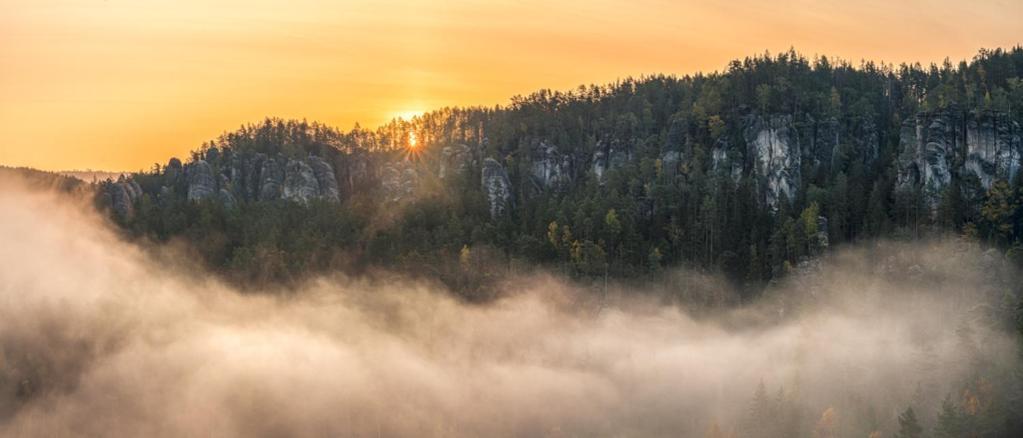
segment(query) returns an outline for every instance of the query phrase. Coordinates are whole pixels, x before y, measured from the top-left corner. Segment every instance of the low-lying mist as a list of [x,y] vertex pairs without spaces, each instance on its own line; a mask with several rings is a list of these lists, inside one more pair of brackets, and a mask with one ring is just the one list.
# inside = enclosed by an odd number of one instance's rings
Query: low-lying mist
[[[121,241],[88,209],[52,195],[27,191],[6,180],[0,188],[0,436],[613,436],[794,435],[865,436],[878,430],[888,437],[898,429],[897,415],[912,405],[925,428],[932,427],[945,397],[972,410],[1009,410],[998,418],[1016,421],[1011,398],[1019,394],[1019,341],[1002,319],[1015,276],[999,259],[966,243],[874,244],[844,251],[827,258],[818,272],[798,275],[768,291],[760,302],[707,314],[682,305],[666,305],[654,292],[612,291],[606,299],[552,276],[536,275],[508,282],[502,298],[485,305],[461,303],[437,287],[392,275],[372,279],[322,278],[282,294],[247,294],[219,283],[186,261],[153,254]],[[765,395],[773,407],[771,418],[762,418],[754,400]]]

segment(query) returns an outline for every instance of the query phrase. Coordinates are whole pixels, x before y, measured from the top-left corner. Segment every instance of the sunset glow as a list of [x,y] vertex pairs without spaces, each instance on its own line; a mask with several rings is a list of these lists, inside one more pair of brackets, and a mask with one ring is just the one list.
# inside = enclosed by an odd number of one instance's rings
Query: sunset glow
[[892,62],[940,62],[944,57],[969,58],[981,47],[1018,45],[1023,2],[963,2],[807,1],[763,2],[747,0],[722,3],[642,1],[491,2],[390,0],[386,1],[150,1],[0,0],[0,133],[6,138],[0,149],[0,163],[52,169],[83,168],[135,171],[186,153],[227,130],[271,116],[315,120],[348,130],[356,123],[368,128],[444,106],[507,104],[511,97],[544,88],[570,89],[584,83],[607,83],[622,77],[656,73],[681,74],[722,70],[731,59],[794,47],[803,53]]

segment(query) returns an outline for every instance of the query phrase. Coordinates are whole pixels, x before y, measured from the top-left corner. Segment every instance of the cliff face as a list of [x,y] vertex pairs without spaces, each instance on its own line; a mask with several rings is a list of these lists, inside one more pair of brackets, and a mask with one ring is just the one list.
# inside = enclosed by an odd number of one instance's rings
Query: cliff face
[[137,182],[131,179],[122,176],[116,181],[109,182],[102,184],[99,194],[103,205],[109,206],[116,216],[121,219],[129,219],[134,215],[135,209],[135,203],[143,196],[143,191]]
[[[214,200],[232,208],[239,202],[271,201],[281,199],[295,202],[306,203],[316,199],[335,203],[340,201],[340,191],[333,166],[320,157],[310,155],[303,159],[292,159],[279,155],[271,157],[261,153],[247,154],[238,154],[218,152],[208,153],[205,159],[197,159],[184,165],[177,159],[171,159],[165,168],[168,184],[161,188],[155,196],[161,197],[174,196],[175,186],[183,185],[186,198],[190,201]],[[111,197],[116,207],[121,197],[115,193]],[[128,210],[124,208],[114,208],[119,212]]]
[[943,193],[955,177],[967,184],[975,183],[981,188],[988,189],[995,180],[1002,179],[1011,181],[1020,170],[1021,145],[1019,124],[1004,113],[988,111],[963,113],[952,107],[939,111],[919,114],[903,123],[900,135],[900,153],[898,163],[898,189],[919,191],[926,205],[932,209],[936,208]]
[[483,161],[481,176],[481,184],[483,192],[487,200],[490,214],[493,219],[499,218],[509,210],[511,206],[511,184],[506,171],[502,165],[496,160],[492,158],[488,158]]
[[747,147],[747,154],[753,161],[754,174],[761,189],[767,206],[775,209],[783,196],[790,200],[794,199],[801,182],[801,151],[790,115],[776,115],[771,117],[749,116],[744,120],[744,135]]
[[541,140],[531,148],[531,173],[534,183],[543,190],[551,189],[558,190],[566,188],[572,183],[572,156],[564,154],[554,145],[545,140]]
[[995,112],[985,112],[968,120],[966,124],[966,157],[964,166],[967,173],[976,177],[984,188],[989,188],[994,180],[1003,179],[1011,181],[1019,172],[1022,149],[1020,125],[1009,117],[1007,113]]

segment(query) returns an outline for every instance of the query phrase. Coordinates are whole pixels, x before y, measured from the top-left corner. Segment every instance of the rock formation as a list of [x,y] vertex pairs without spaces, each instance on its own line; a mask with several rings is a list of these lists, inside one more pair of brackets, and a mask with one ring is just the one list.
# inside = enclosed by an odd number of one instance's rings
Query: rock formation
[[560,153],[559,149],[554,145],[542,140],[532,148],[531,165],[531,172],[534,182],[543,189],[564,189],[571,183],[571,175],[572,163],[571,156]]
[[212,168],[207,161],[200,159],[186,166],[185,173],[188,186],[187,199],[191,201],[197,201],[207,199],[212,197],[218,193],[217,183],[214,177]]
[[503,166],[496,160],[492,158],[488,158],[484,160],[482,167],[481,185],[488,202],[490,214],[493,219],[499,218],[509,210],[511,205],[511,184],[507,173]]
[[766,205],[771,208],[777,208],[779,202],[783,196],[790,200],[794,199],[800,186],[801,178],[801,150],[793,127],[791,115],[776,115],[768,117],[750,115],[744,119],[744,133],[748,154],[753,160],[753,167],[758,184],[763,192]]
[[332,166],[320,157],[314,156],[309,156],[306,160],[313,172],[319,189],[317,196],[322,199],[335,203],[340,201],[340,192],[337,180]]
[[937,207],[943,192],[955,178],[963,178],[964,183],[974,177],[981,188],[987,189],[995,179],[1012,180],[1020,170],[1021,145],[1019,125],[1004,113],[990,111],[965,113],[959,112],[954,106],[933,112],[922,112],[904,122],[900,134],[900,149],[897,186],[901,190],[916,190],[920,192],[926,205],[933,210]]
[[985,189],[989,188],[996,179],[1004,179],[1011,182],[1020,170],[1022,151],[1020,126],[1005,113],[997,112],[985,112],[970,118],[966,124],[966,143],[965,172],[976,177]]
[[[274,158],[261,153],[249,154],[236,154],[229,151],[211,155],[208,150],[206,157],[216,157],[219,163],[217,168],[205,159],[199,159],[183,166],[187,199],[191,201],[214,199],[229,207],[236,206],[238,202],[271,201],[279,199],[304,203],[317,199],[339,203],[340,194],[333,167],[321,157],[311,156],[304,159],[289,159],[279,154]],[[167,166],[167,172],[172,175],[171,182],[175,179],[180,162],[173,160]],[[173,187],[168,187],[167,194],[173,193]]]
[[142,197],[143,192],[140,186],[132,179],[121,176],[116,182],[108,181],[102,185],[101,194],[104,204],[113,210],[117,217],[124,219],[130,219],[134,214],[134,209],[135,203]]
[[470,147],[464,144],[459,144],[444,147],[441,152],[438,175],[442,180],[456,174],[460,174],[468,170],[472,164],[472,151]]
[[258,199],[261,201],[272,201],[280,198],[285,178],[283,165],[273,158],[268,158],[263,159],[258,175],[259,186],[258,191]]
[[320,191],[319,184],[311,166],[304,162],[299,160],[288,160],[285,169],[285,176],[282,188],[282,199],[303,203],[305,203],[317,197]]

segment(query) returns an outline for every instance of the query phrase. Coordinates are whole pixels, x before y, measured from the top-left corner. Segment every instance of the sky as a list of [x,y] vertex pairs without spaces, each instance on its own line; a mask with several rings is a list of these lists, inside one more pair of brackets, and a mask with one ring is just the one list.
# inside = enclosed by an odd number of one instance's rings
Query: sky
[[347,130],[354,126],[375,127],[392,119],[446,106],[507,104],[510,98],[543,88],[562,89],[653,73],[683,74],[721,70],[730,60],[768,51],[775,53],[792,47],[810,57],[816,54],[894,63],[970,59],[980,48],[1007,47],[1023,43],[1023,2],[1012,0],[947,1],[732,0],[727,2],[638,0],[533,1],[293,0],[170,0],[0,0],[0,165],[27,166],[50,170],[90,169],[128,171],[147,169],[174,156],[180,157],[223,132],[269,116],[320,121]]

